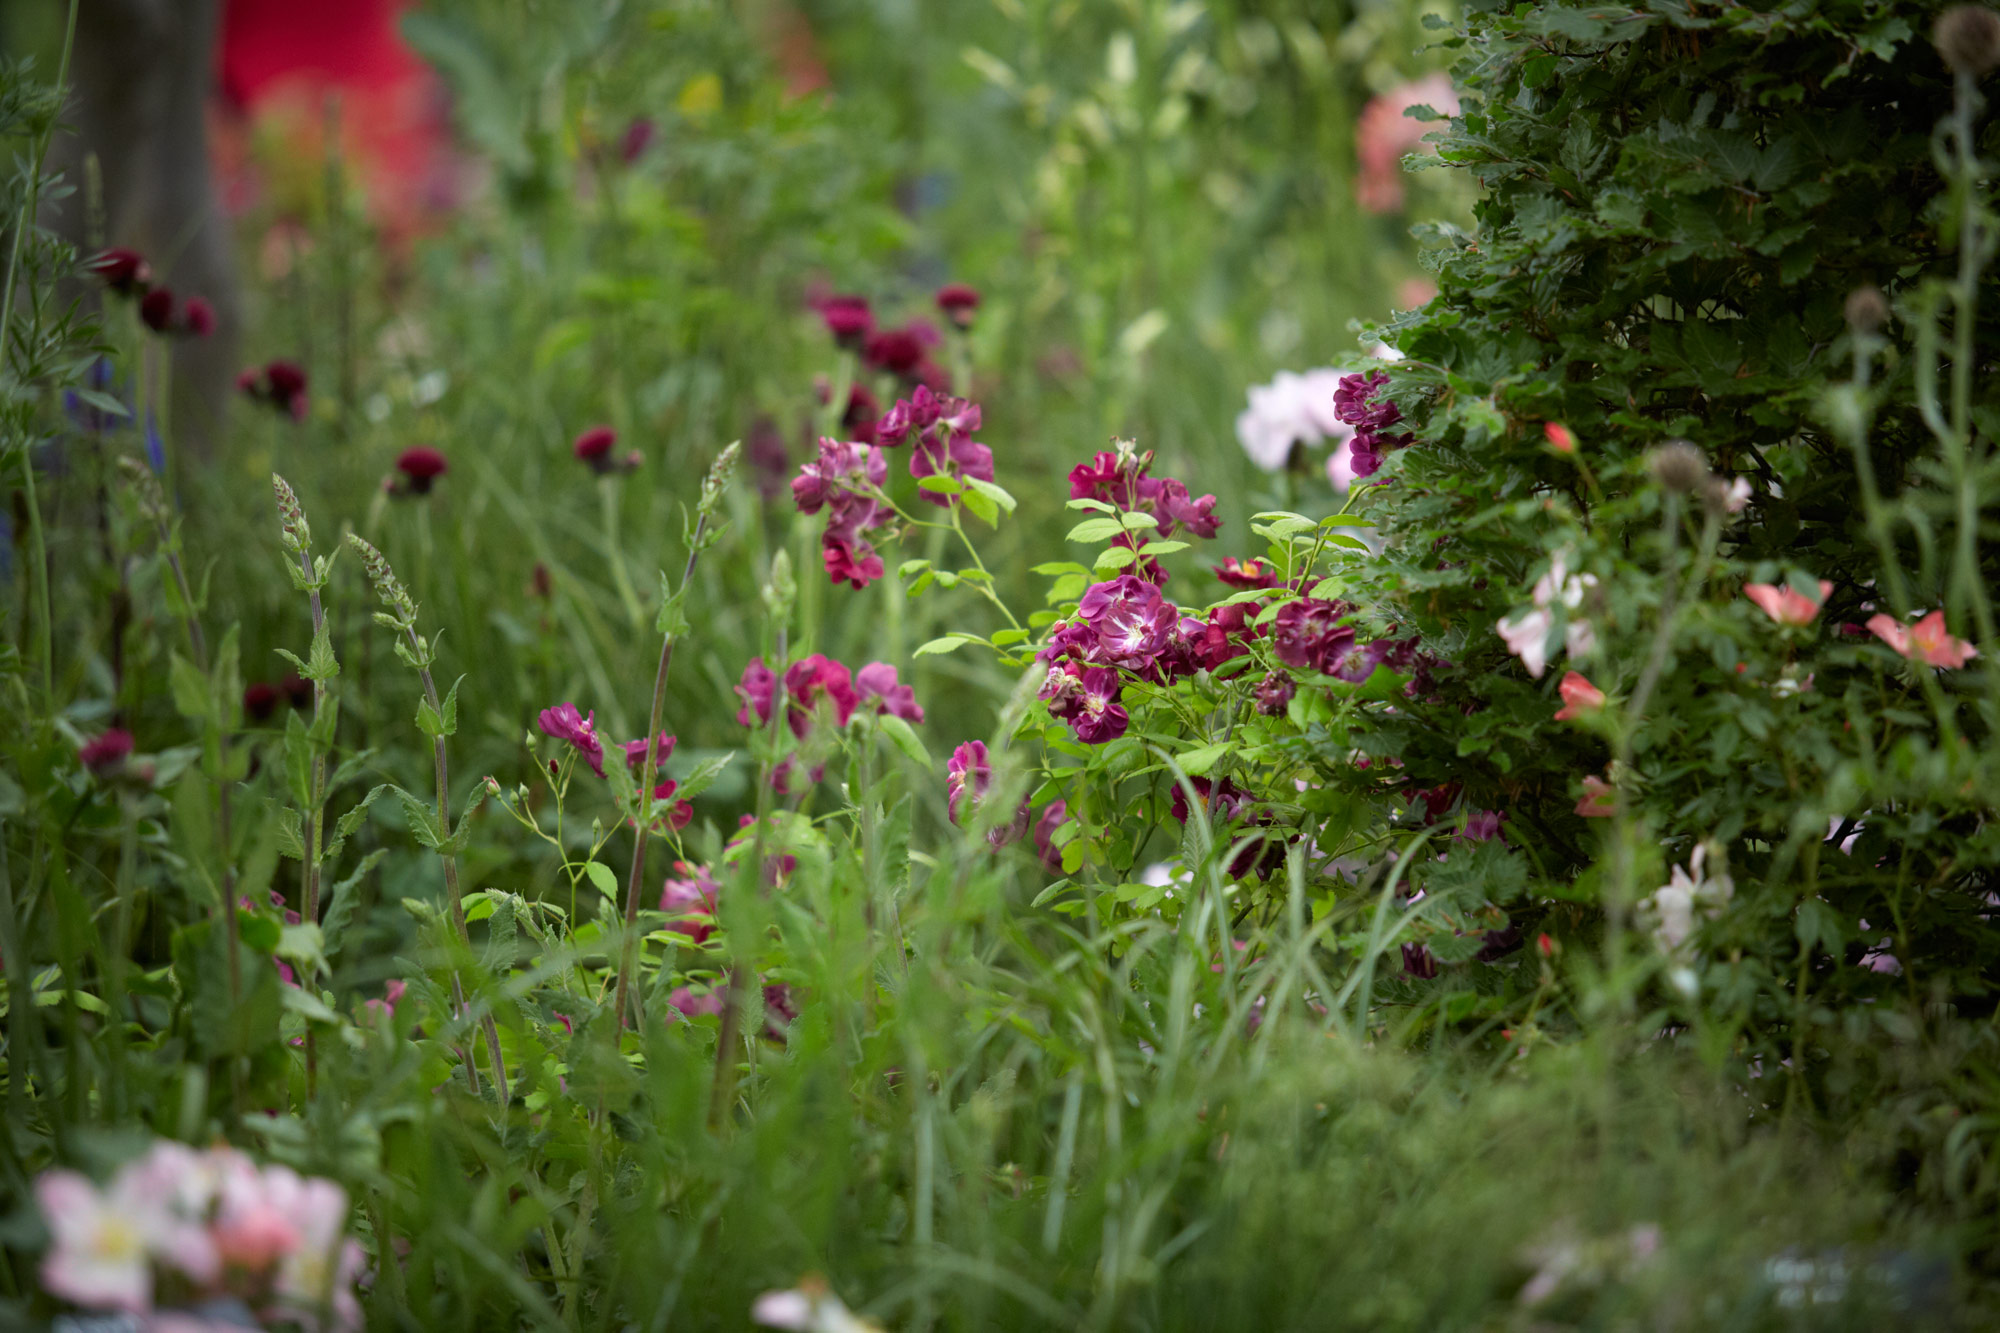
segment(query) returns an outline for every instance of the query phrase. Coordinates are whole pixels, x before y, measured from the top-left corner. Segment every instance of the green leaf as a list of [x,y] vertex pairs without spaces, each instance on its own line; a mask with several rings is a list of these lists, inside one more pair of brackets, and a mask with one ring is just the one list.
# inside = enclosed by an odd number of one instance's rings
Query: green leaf
[[1234,741],[1221,741],[1176,755],[1176,761],[1184,772],[1191,776],[1203,776],[1209,773],[1216,763],[1234,748]]
[[678,781],[673,801],[692,800],[707,790],[728,767],[734,758],[735,752],[731,751],[701,761],[693,766],[684,777]]
[[338,955],[355,912],[362,881],[387,854],[387,849],[377,849],[365,855],[352,872],[333,886],[321,925],[325,953],[330,958]]
[[615,874],[610,867],[600,862],[592,861],[585,864],[584,871],[586,876],[597,890],[609,901],[615,904],[619,901],[619,891]]
[[913,656],[940,655],[952,652],[968,641],[963,635],[949,634],[929,641],[914,650]]
[[324,615],[314,636],[308,661],[299,672],[305,680],[324,683],[338,677],[340,668],[331,641],[331,617]]
[[957,495],[964,489],[958,480],[946,475],[934,474],[917,479],[917,485],[920,490],[936,494]]
[[663,570],[660,574],[661,605],[655,621],[656,631],[664,636],[680,637],[689,630],[689,622],[685,612],[685,601],[688,590],[684,585],[678,592],[674,591],[667,575]]
[[903,754],[920,767],[928,771],[933,767],[933,761],[922,741],[908,722],[898,716],[884,714],[879,720],[882,731]]
[[170,686],[176,709],[182,717],[196,721],[208,720],[213,716],[213,701],[208,680],[186,659],[176,652],[170,658]]
[[1073,542],[1093,543],[1105,541],[1124,534],[1125,527],[1116,518],[1094,518],[1084,520],[1076,525],[1068,532],[1066,540]]
[[418,726],[427,736],[434,740],[455,734],[457,725],[456,695],[464,677],[462,675],[452,686],[442,703],[442,711],[432,707],[427,698],[420,698],[417,719]]
[[961,496],[964,507],[992,527],[997,527],[998,517],[998,507],[993,499],[974,490],[968,490]]
[[1000,486],[992,482],[977,478],[968,477],[964,479],[966,485],[972,491],[988,499],[1008,514],[1015,513],[1018,503],[1011,494]]
[[287,786],[291,802],[302,811],[311,807],[310,774],[313,756],[311,743],[303,717],[296,710],[288,714],[284,742],[284,755]]

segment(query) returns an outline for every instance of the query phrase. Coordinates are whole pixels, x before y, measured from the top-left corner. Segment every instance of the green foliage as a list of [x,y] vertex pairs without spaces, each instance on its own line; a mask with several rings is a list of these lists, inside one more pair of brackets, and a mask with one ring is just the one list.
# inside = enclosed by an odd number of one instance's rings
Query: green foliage
[[[495,187],[429,235],[378,240],[341,170],[245,220],[247,252],[280,222],[288,271],[252,292],[256,356],[302,355],[313,404],[301,423],[247,402],[221,458],[162,487],[122,394],[148,335],[114,302],[101,335],[115,369],[78,401],[122,420],[64,424],[99,336],[56,301],[77,257],[31,228],[10,271],[5,466],[25,484],[0,702],[0,957],[5,957],[0,1324],[54,1316],[33,1181],[54,1165],[105,1176],[150,1139],[229,1143],[346,1187],[370,1328],[740,1328],[755,1297],[823,1272],[839,1297],[891,1328],[1978,1326],[1994,1283],[1993,856],[1992,422],[1981,362],[1992,226],[1977,86],[1939,71],[1918,7],[1838,0],[1768,11],[1478,6],[1447,38],[1465,107],[1410,188],[1442,294],[1379,330],[1404,353],[1383,382],[1411,437],[1340,506],[1305,472],[1259,475],[1225,438],[1248,383],[1341,346],[1415,266],[1394,218],[1362,213],[1352,194],[1357,100],[1424,69],[1418,16],[1397,5],[802,4],[831,91],[804,96],[756,6],[442,0],[404,18]],[[803,298],[821,283],[869,294],[884,322],[922,314],[939,278],[979,283],[978,317],[938,345],[939,375],[981,402],[997,480],[953,473],[853,484],[882,510],[885,576],[857,590],[823,572],[823,516],[795,515],[786,483],[858,384],[888,403],[910,387],[834,345]],[[1042,667],[1103,660],[1057,647],[1118,586],[1158,587],[1154,644],[1107,669],[1122,723],[1089,736]],[[1494,633],[1547,577],[1545,652],[1588,623],[1575,663],[1609,698],[1567,719]],[[1939,671],[1834,625],[1935,607],[1982,655]],[[1063,476],[1111,458],[1208,496],[1071,498]],[[57,102],[14,70],[0,77],[0,137],[40,135]],[[1812,595],[1835,588],[1810,624],[1782,627],[1740,595],[1749,580]],[[587,468],[569,440],[602,421],[639,463]],[[394,458],[424,440],[451,463],[427,490],[395,481]],[[895,667],[913,696],[847,694],[860,663]],[[1706,459],[1676,490],[1658,444],[1684,436]],[[1853,322],[1861,282],[1887,291],[1891,323]],[[113,727],[133,734],[122,760],[79,753]],[[641,115],[656,137],[628,162],[620,136]],[[1239,557],[1237,587],[1207,581],[1220,551]]]

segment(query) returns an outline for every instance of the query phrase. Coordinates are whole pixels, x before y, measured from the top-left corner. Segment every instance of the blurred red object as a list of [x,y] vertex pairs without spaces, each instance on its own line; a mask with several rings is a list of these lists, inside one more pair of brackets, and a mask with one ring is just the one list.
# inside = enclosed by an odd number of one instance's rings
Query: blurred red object
[[457,206],[464,167],[450,145],[448,97],[438,76],[404,43],[397,24],[412,0],[227,0],[217,52],[219,106],[213,150],[226,204],[236,214],[267,202],[281,213],[299,213],[324,174],[326,129],[337,105],[340,152],[350,178],[363,190],[374,218],[394,240],[423,229],[428,220]]

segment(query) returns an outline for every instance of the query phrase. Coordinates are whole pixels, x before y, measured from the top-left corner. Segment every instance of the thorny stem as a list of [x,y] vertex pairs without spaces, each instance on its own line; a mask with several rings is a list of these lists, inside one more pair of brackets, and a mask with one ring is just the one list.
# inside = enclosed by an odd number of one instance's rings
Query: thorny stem
[[[663,633],[647,728],[643,737],[645,745],[640,784],[635,800],[635,845],[626,888],[623,931],[620,942],[620,960],[614,991],[614,1006],[621,1032],[625,1026],[641,888],[653,820],[654,791],[658,776],[658,737],[661,731],[665,689],[677,636],[672,630]],[[704,512],[698,515],[679,588],[688,588],[707,527],[708,514]]]

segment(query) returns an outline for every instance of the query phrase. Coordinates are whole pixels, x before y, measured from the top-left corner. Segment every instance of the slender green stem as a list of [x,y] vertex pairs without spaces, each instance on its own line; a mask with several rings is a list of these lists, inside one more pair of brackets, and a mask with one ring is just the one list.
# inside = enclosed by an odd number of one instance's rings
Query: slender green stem
[[[635,845],[626,888],[619,963],[614,992],[614,1007],[621,1031],[627,1019],[627,1004],[636,943],[637,918],[648,846],[652,831],[655,787],[658,776],[658,736],[662,728],[665,690],[677,635],[670,630],[663,633],[649,713],[639,787],[634,800]],[[697,519],[679,587],[683,591],[689,586],[707,528],[708,516],[704,511]]]
[[[470,951],[470,934],[464,911],[456,854],[440,848],[451,925],[461,945]],[[451,827],[447,751],[443,732],[432,738],[437,810],[440,835],[448,838]],[[495,1018],[489,1011],[481,1018],[499,1104],[503,1111],[510,1103],[510,1091]],[[443,706],[428,665],[418,668],[424,693],[433,711],[442,718]],[[467,1004],[460,972],[455,966],[452,975],[453,1000],[462,1012]],[[424,648],[413,627],[403,629],[416,662],[424,659]],[[477,1095],[479,1082],[474,1061],[468,1057],[465,1061],[469,1087]]]
[[642,628],[645,622],[644,609],[632,584],[626,566],[619,534],[620,517],[619,483],[616,477],[608,475],[598,480],[603,513],[603,534],[607,551],[607,556],[617,593],[630,621],[635,628]]
[[[29,510],[36,606],[36,643],[41,668],[43,697],[53,703],[53,640],[47,545],[35,477],[35,469],[26,438],[20,441],[24,481],[24,498]],[[39,206],[42,171],[54,124],[53,116],[49,125],[36,135],[29,157],[26,193],[13,235],[3,288],[0,292],[0,357],[6,354],[26,237],[35,229]],[[80,0],[70,0],[63,44],[55,84],[59,93],[66,88],[73,49]]]

